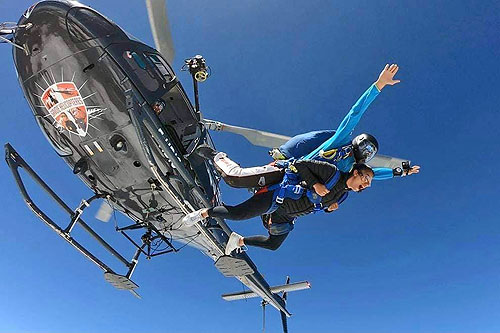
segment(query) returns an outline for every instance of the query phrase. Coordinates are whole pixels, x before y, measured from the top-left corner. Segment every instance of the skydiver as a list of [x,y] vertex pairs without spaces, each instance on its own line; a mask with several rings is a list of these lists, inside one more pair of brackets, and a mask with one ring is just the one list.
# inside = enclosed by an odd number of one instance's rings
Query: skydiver
[[[285,159],[294,158],[311,159],[325,161],[334,164],[343,172],[348,172],[354,163],[366,163],[374,157],[378,150],[378,142],[374,137],[366,133],[357,136],[351,140],[351,133],[369,106],[385,86],[398,84],[401,80],[393,80],[400,67],[395,64],[389,65],[387,64],[381,72],[377,81],[368,88],[353,106],[336,130],[315,131],[295,136],[278,149],[273,149],[271,153],[274,159]],[[215,165],[227,183],[234,187],[258,187],[279,182],[282,176],[282,170],[272,165],[248,168],[242,168],[236,163],[231,160],[223,153],[216,154],[207,146],[198,148],[197,152],[205,157],[214,159]],[[398,168],[374,168],[374,179],[380,180],[392,178],[396,176],[405,176],[418,173],[420,166],[414,166],[405,170]]]
[[243,237],[233,232],[229,239],[224,253],[228,255],[237,248],[244,245],[255,246],[275,250],[279,247],[293,228],[294,221],[297,217],[320,211],[331,212],[337,209],[339,204],[345,200],[349,191],[360,192],[366,188],[370,187],[374,174],[371,168],[363,164],[355,164],[350,172],[341,172],[335,165],[325,162],[310,160],[297,160],[289,167],[282,183],[264,187],[246,201],[236,206],[222,205],[207,209],[200,209],[185,216],[182,221],[184,225],[189,226],[210,217],[216,217],[233,220],[244,220],[270,213],[270,217],[265,224],[270,236],[261,236]]

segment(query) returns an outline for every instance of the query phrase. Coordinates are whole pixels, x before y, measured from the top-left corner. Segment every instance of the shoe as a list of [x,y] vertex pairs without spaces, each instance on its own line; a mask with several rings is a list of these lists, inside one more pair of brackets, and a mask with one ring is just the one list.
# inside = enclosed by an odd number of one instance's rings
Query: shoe
[[223,152],[218,152],[214,157],[214,161],[217,162],[219,160],[223,159],[227,157],[227,154]]
[[182,219],[182,222],[184,226],[191,226],[198,222],[203,220],[202,213],[205,209],[201,209],[196,211],[195,211],[188,214]]
[[243,237],[240,235],[234,232],[232,232],[230,236],[225,249],[225,253],[226,255],[230,255],[233,250],[240,248],[240,244],[239,246],[240,241]]
[[214,159],[214,158],[217,153],[213,148],[206,144],[201,144],[195,149],[194,153],[199,156],[207,160],[211,160]]
[[285,155],[278,149],[280,148],[273,148],[273,149],[269,151],[269,155],[276,161],[277,160],[285,160],[287,159]]

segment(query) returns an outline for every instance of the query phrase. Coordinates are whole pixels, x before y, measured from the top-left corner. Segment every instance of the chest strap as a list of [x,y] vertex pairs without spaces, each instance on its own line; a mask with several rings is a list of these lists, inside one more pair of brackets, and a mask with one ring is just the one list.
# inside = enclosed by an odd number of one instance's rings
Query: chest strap
[[[284,199],[289,198],[293,200],[299,200],[305,192],[309,200],[314,206],[314,213],[323,210],[322,199],[314,190],[309,190],[299,185],[300,181],[299,175],[288,168],[285,173],[283,181],[279,184],[277,184],[267,187],[267,191],[274,191],[272,204],[266,214],[270,214],[277,210],[284,201]],[[337,170],[333,176],[328,180],[325,186],[329,191],[335,186],[339,179],[341,173]]]
[[[318,212],[323,210],[322,199],[322,197],[317,194],[314,190],[307,190],[307,196],[310,202],[314,204],[314,213]],[[340,172],[337,170],[333,176],[329,179],[325,186],[328,190],[330,190],[335,186],[338,181],[340,177]]]

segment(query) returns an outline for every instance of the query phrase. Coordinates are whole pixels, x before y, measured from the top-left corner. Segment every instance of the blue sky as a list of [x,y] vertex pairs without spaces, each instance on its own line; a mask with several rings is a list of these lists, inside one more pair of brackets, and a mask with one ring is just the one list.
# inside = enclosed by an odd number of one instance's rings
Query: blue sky
[[[355,133],[368,132],[379,138],[381,153],[405,157],[422,166],[420,175],[375,183],[371,189],[350,197],[335,214],[302,217],[282,247],[275,252],[251,248],[249,254],[270,284],[281,284],[289,273],[294,281],[309,279],[313,289],[290,294],[288,309],[295,315],[289,320],[290,332],[500,332],[500,269],[498,209],[498,113],[500,82],[498,32],[500,9],[499,1],[284,1],[170,1],[169,13],[176,50],[175,69],[180,69],[184,58],[201,53],[213,69],[213,76],[200,87],[201,109],[207,118],[288,135],[335,127],[363,91],[375,80],[386,63],[398,62],[400,85],[385,88],[358,125]],[[219,297],[222,293],[242,290],[241,283],[224,277],[213,267],[213,262],[192,248],[148,261],[141,259],[133,278],[140,286],[141,300],[116,290],[102,279],[102,272],[42,224],[25,206],[5,164],[0,169],[3,216],[0,231],[0,332],[253,332],[261,330],[261,310],[257,299],[228,304]],[[3,45],[0,55],[2,80],[0,142],[10,142],[72,208],[91,192],[71,174],[71,170],[58,158],[39,130],[18,85],[9,46]],[[153,45],[143,1],[87,1],[93,7],[145,42]],[[213,134],[217,147],[245,166],[269,162],[265,149],[252,146],[243,139],[224,132]],[[5,21],[16,21],[31,1],[0,1],[0,11]],[[94,221],[90,211],[85,219],[122,249],[126,244],[110,225]],[[258,220],[227,223],[245,236],[265,232]],[[221,187],[226,203],[237,203],[248,197],[246,191]],[[269,308],[267,318],[267,331],[279,331],[279,313]],[[186,91],[191,92],[190,77],[177,71]],[[32,192],[46,208],[54,208],[40,193]],[[53,218],[65,218],[54,210]]]

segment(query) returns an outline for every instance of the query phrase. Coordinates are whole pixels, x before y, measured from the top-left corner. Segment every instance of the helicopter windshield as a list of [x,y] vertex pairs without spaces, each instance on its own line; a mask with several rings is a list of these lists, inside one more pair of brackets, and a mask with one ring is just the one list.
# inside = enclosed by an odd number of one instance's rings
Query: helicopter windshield
[[130,40],[141,43],[145,44],[142,41],[130,33],[122,29]]
[[67,15],[67,25],[70,36],[76,42],[82,42],[98,38],[109,36],[116,32],[116,28],[105,18],[96,12],[88,8],[80,7],[75,7],[70,9]]

